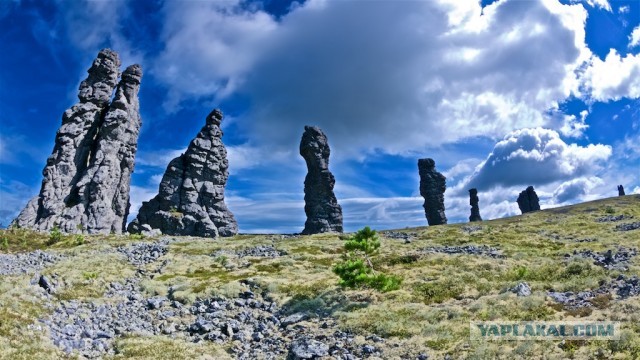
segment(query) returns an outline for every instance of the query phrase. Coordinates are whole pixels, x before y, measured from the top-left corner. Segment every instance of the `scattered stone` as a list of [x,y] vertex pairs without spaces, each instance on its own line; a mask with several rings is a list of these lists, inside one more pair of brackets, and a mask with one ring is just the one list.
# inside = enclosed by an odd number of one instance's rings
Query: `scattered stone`
[[338,203],[333,190],[335,183],[335,178],[329,170],[329,163],[330,149],[327,138],[320,128],[312,126],[306,126],[300,144],[300,154],[305,160],[308,172],[305,178],[304,186],[305,200],[305,212],[307,219],[302,234],[305,235],[329,232],[343,233],[343,223],[342,208]]
[[312,359],[317,358],[323,356],[327,356],[329,348],[326,344],[306,337],[302,337],[293,341],[291,345],[290,356],[293,359]]
[[546,294],[557,302],[563,304],[565,308],[572,309],[587,307],[593,307],[591,301],[598,296],[615,294],[620,301],[632,296],[636,296],[640,295],[640,282],[637,276],[629,278],[621,274],[617,279],[600,285],[597,289],[578,292],[560,292],[550,291]]
[[536,211],[540,210],[539,199],[535,191],[533,186],[529,186],[523,191],[519,195],[517,201],[519,207],[523,215],[524,214],[530,212]]
[[[42,231],[49,231],[56,227],[66,233],[123,233],[129,209],[129,193],[130,177],[133,170],[140,124],[138,93],[142,72],[140,65],[132,65],[126,69],[118,83],[120,60],[117,53],[109,49],[102,49],[88,71],[88,77],[80,84],[78,97],[80,101],[64,113],[61,126],[57,132],[54,149],[43,171],[43,180],[39,195],[31,199],[11,225]],[[116,83],[117,87],[114,99],[110,102]]]
[[423,205],[429,226],[447,224],[447,219],[445,213],[444,198],[444,194],[446,190],[446,177],[435,170],[435,160],[428,158],[418,160],[418,166],[420,178],[420,194],[425,200]]
[[640,229],[640,222],[634,222],[632,223],[620,224],[615,227],[615,230],[618,231],[630,231],[638,229]]
[[575,242],[577,243],[590,242],[594,242],[598,240],[594,238],[585,238],[583,239],[576,239]]
[[462,226],[461,229],[464,232],[468,234],[475,233],[473,232],[478,232],[482,230],[482,226]]
[[158,296],[147,299],[147,307],[152,310],[156,309],[160,309],[162,306],[167,300],[165,297],[159,296]]
[[56,292],[56,289],[54,284],[49,278],[44,275],[40,275],[37,284],[47,292],[47,293],[52,294]]
[[241,249],[242,250],[217,250],[209,255],[213,257],[226,256],[237,256],[238,258],[249,257],[256,257],[275,258],[287,255],[286,251],[277,249],[272,245],[259,245],[254,247]]
[[470,222],[473,222],[482,221],[479,210],[479,199],[477,195],[477,189],[473,188],[469,190],[470,197],[471,213],[469,219]]
[[392,231],[386,231],[381,233],[384,237],[391,239],[405,240],[403,241],[406,243],[410,243],[416,236],[417,238],[417,233],[413,232],[408,233]]
[[233,215],[224,202],[224,192],[229,174],[228,169],[227,151],[221,139],[223,134],[220,127],[223,117],[221,110],[215,109],[207,117],[205,125],[189,145],[186,152],[170,162],[161,181],[158,194],[148,202],[143,202],[136,219],[130,223],[127,229],[131,233],[142,233],[142,225],[147,224],[153,229],[159,229],[163,234],[174,235],[186,235],[204,237],[232,236],[238,233],[237,223]]
[[55,254],[38,250],[29,253],[7,254],[0,254],[0,275],[12,275],[31,274],[39,271],[61,259],[60,255]]
[[526,282],[519,282],[515,287],[511,289],[511,292],[516,293],[518,297],[523,297],[530,296],[531,294],[531,289],[528,283]]
[[281,321],[281,325],[284,327],[306,320],[308,318],[308,314],[302,313],[296,313],[285,318]]
[[258,245],[258,246],[241,250],[236,252],[238,257],[245,257],[249,256],[254,257],[261,257],[274,258],[282,256],[287,255],[286,251],[281,250],[277,250],[274,246],[270,245]]
[[574,251],[573,255],[584,258],[589,258],[594,260],[594,264],[608,269],[626,270],[626,267],[620,265],[630,262],[628,261],[637,255],[637,249],[628,249],[623,247],[619,247],[615,253],[610,249],[602,253],[595,252],[591,250]]
[[612,216],[614,215],[609,215],[607,216],[601,217],[596,219],[596,222],[602,223],[603,222],[615,222],[627,219],[630,219],[634,217],[630,216],[622,215],[618,215]]
[[466,245],[464,246],[453,246],[433,247],[425,248],[423,251],[427,253],[441,253],[453,255],[454,254],[465,254],[472,255],[487,256],[493,258],[504,258],[505,256],[501,254],[499,250],[495,248],[484,245],[479,246],[471,245]]
[[147,264],[157,261],[162,256],[168,252],[168,246],[169,240],[165,240],[149,243],[136,243],[126,246],[117,247],[117,251],[125,255],[130,263],[137,266],[141,266]]
[[618,188],[617,186],[619,196],[625,196],[625,193],[623,185],[618,185]]
[[152,237],[161,236],[162,234],[161,230],[159,229],[154,229],[148,224],[142,224],[140,227],[140,234],[141,234],[145,237]]

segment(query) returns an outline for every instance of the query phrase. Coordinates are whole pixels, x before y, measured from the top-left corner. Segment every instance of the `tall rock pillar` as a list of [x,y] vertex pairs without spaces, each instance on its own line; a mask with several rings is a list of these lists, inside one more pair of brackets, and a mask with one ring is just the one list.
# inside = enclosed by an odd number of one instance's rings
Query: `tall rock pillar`
[[473,222],[482,221],[479,210],[479,199],[477,195],[477,189],[473,188],[469,190],[470,199],[471,213],[469,219],[470,222]]
[[420,194],[425,200],[423,205],[429,226],[436,225],[447,224],[447,219],[445,214],[444,195],[446,188],[446,177],[435,170],[435,163],[432,158],[418,159],[418,166],[420,178]]
[[235,218],[224,202],[224,193],[229,174],[226,148],[221,139],[223,134],[220,128],[223,117],[221,110],[215,109],[207,117],[205,125],[190,143],[185,153],[173,159],[169,164],[160,183],[158,195],[142,205],[136,219],[130,223],[127,229],[132,233],[139,233],[146,230],[159,229],[164,235],[184,235],[206,237],[232,236],[238,233],[238,227]]
[[[88,77],[79,85],[79,102],[63,113],[62,124],[57,133],[53,151],[43,171],[43,179],[40,193],[29,201],[12,225],[43,231],[48,231],[57,226],[64,232],[71,233],[81,232],[94,233],[121,233],[128,212],[120,211],[122,207],[128,208],[129,197],[128,190],[140,125],[139,107],[137,95],[142,74],[139,64],[127,68],[118,84],[120,61],[117,53],[109,49],[102,49],[88,71]],[[111,97],[117,84],[118,88],[114,101],[110,104]]]
[[333,190],[335,183],[335,178],[328,169],[329,163],[330,150],[327,138],[320,128],[312,126],[306,126],[300,144],[300,154],[305,160],[308,172],[305,178],[304,187],[305,211],[307,218],[302,234],[312,234],[328,232],[343,232],[343,223],[342,208],[338,203]]
[[517,202],[522,214],[526,213],[540,210],[539,199],[535,191],[533,186],[530,186],[520,193],[518,197]]

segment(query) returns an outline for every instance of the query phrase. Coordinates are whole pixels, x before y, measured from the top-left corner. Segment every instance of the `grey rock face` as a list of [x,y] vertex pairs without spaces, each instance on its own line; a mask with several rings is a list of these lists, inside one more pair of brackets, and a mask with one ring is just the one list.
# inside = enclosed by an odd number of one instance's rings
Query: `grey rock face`
[[[140,65],[132,65],[126,69],[118,83],[120,61],[117,53],[106,49],[100,51],[88,73],[88,77],[81,83],[78,96],[80,101],[64,113],[61,126],[57,133],[54,149],[43,171],[44,177],[39,195],[33,198],[12,224],[45,232],[57,225],[63,232],[72,233],[82,232],[91,233],[120,233],[124,230],[129,207],[129,187],[141,122],[139,112],[138,92],[142,73]],[[117,83],[114,101],[109,102]]]
[[423,205],[429,226],[436,225],[447,224],[447,219],[445,214],[444,197],[444,193],[446,190],[446,177],[435,170],[435,163],[432,158],[418,159],[418,166],[420,178],[420,194],[425,200]]
[[128,231],[132,233],[141,233],[145,224],[168,235],[185,235],[207,237],[232,236],[238,233],[237,223],[233,215],[224,202],[224,192],[228,176],[228,166],[227,153],[221,138],[223,134],[220,127],[224,114],[215,108],[207,117],[205,126],[191,142],[186,152],[170,162],[160,184],[158,195],[149,201],[143,203],[135,220],[129,224]]
[[292,342],[290,350],[289,357],[293,359],[312,359],[328,355],[329,346],[319,341],[313,339],[309,339],[305,337],[302,337]]
[[302,234],[314,234],[328,232],[343,232],[343,223],[342,208],[338,203],[333,190],[335,183],[335,178],[328,169],[330,152],[327,138],[320,128],[306,125],[300,144],[300,155],[305,159],[308,172],[305,179],[305,211],[307,218]]
[[39,250],[28,253],[8,254],[0,254],[0,275],[7,275],[30,274],[39,271],[48,266],[53,264],[59,260],[60,256],[54,253],[50,253]]
[[526,213],[540,210],[539,199],[533,187],[534,186],[529,186],[523,191],[519,194],[517,201],[519,207],[522,213]]
[[619,196],[625,196],[625,193],[623,185],[618,185],[618,190]]
[[519,282],[515,287],[511,289],[512,292],[517,294],[518,297],[523,297],[530,296],[531,294],[531,289],[528,283],[526,282]]
[[471,213],[469,218],[470,222],[482,221],[479,210],[479,199],[477,195],[477,189],[473,188],[469,190],[470,197]]

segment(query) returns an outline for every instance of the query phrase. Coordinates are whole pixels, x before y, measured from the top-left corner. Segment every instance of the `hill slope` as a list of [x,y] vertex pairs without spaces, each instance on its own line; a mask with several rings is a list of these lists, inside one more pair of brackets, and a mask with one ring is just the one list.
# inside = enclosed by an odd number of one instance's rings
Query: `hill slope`
[[[331,268],[340,258],[347,235],[326,234],[309,236],[243,235],[217,240],[186,237],[147,239],[131,236],[50,236],[17,229],[0,232],[0,358],[20,359],[76,357],[177,359],[181,358],[280,358],[328,354],[328,358],[445,358],[510,358],[517,357],[540,358],[637,358],[640,354],[640,285],[637,280],[640,264],[636,252],[640,245],[640,195],[629,195],[486,222],[382,231],[380,254],[372,260],[376,269],[404,278],[400,290],[383,293],[367,289],[341,289]],[[572,320],[622,321],[622,335],[620,341],[492,341],[470,341],[469,321]],[[518,296],[509,290],[524,281],[532,290],[531,296]]]

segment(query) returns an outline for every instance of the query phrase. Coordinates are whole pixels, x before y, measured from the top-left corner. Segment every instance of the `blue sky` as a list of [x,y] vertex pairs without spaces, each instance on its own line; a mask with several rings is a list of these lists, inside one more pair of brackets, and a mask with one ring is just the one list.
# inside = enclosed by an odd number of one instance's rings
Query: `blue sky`
[[167,163],[189,144],[214,106],[225,112],[223,140],[228,147],[231,174],[227,187],[227,203],[238,219],[241,232],[299,232],[304,224],[303,182],[306,168],[297,148],[305,125],[319,125],[328,136],[332,151],[330,167],[336,178],[336,193],[348,232],[366,225],[379,229],[426,225],[419,189],[417,158],[430,157],[447,177],[446,205],[449,222],[465,222],[469,216],[468,187],[478,187],[481,215],[487,219],[519,214],[515,198],[528,185],[535,185],[544,208],[617,195],[616,185],[623,184],[628,193],[640,193],[640,2],[595,0],[491,1],[461,0],[406,1],[162,1],[48,1],[0,0],[0,196],[0,223],[7,225],[39,188],[43,169],[64,111],[77,101],[77,87],[100,48],[109,47],[119,52],[124,66],[140,62],[145,72],[140,91],[142,126],[131,195],[133,216],[141,202],[154,196]]

